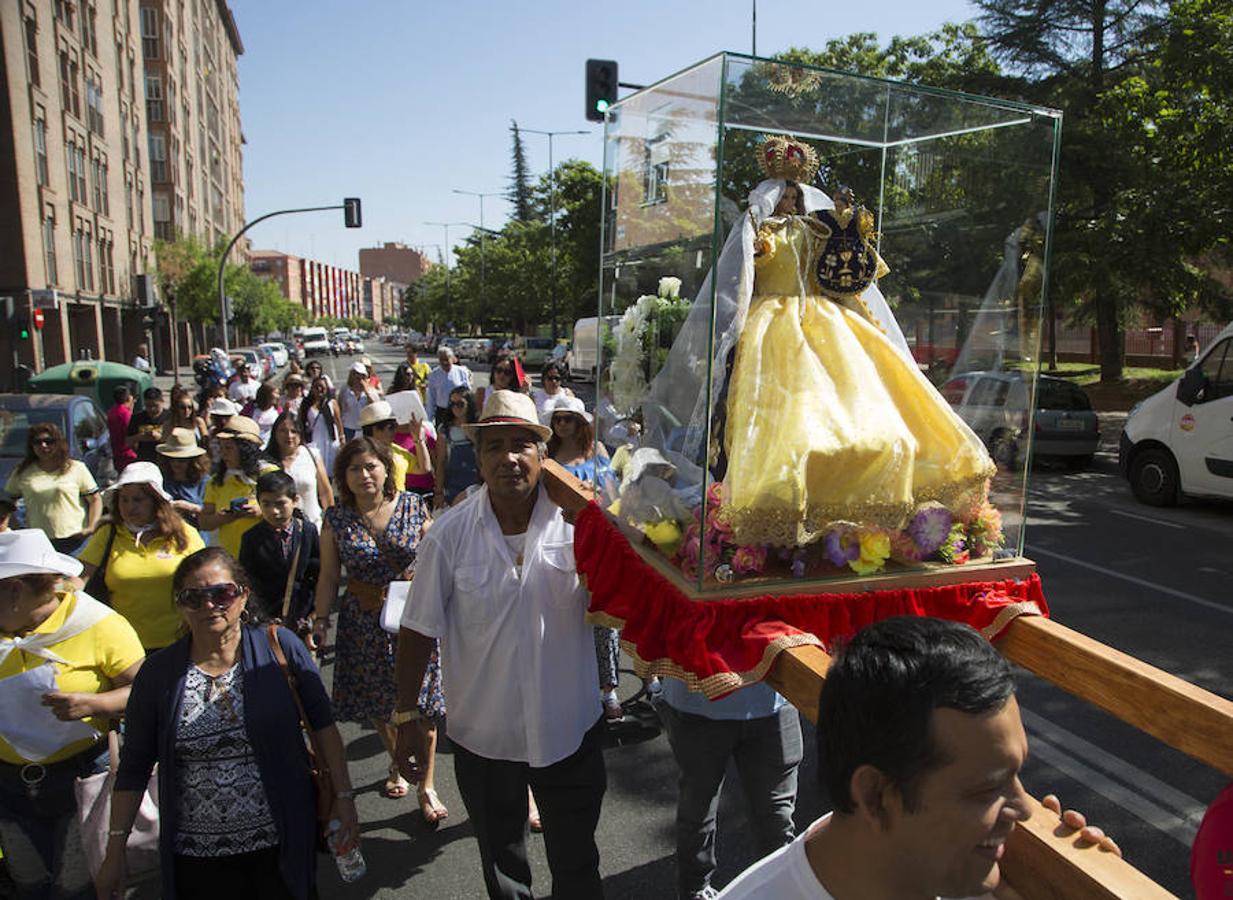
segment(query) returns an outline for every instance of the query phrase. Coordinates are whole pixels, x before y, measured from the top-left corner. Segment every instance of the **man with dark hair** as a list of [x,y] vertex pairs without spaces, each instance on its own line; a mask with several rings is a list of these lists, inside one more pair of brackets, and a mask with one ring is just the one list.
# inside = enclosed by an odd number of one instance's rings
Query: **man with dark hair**
[[[1019,776],[1028,751],[1009,666],[985,638],[964,624],[921,617],[898,617],[868,626],[837,651],[821,693],[817,726],[820,779],[834,802],[834,812],[819,819],[796,841],[747,870],[719,895],[726,900],[758,897],[779,900],[879,897],[927,900],[985,895],[998,885],[1007,840],[1017,823],[1030,817],[1031,809]],[[1068,811],[1066,825],[1082,828],[1081,817]],[[1081,837],[1093,842],[1103,835],[1090,828]]]
[[143,409],[133,414],[128,425],[126,441],[129,448],[135,452],[137,461],[157,462],[158,458],[156,448],[162,439],[163,428],[168,414],[164,407],[164,397],[160,388],[150,387],[143,392]]

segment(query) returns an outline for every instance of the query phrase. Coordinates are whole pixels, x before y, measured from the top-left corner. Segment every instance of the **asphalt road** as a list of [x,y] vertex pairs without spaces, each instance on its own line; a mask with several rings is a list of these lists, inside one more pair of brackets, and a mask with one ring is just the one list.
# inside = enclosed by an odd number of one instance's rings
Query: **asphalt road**
[[[1092,467],[1079,473],[1039,464],[1032,476],[1026,555],[1036,560],[1054,618],[1090,636],[1224,696],[1233,696],[1233,555],[1233,503],[1189,503],[1166,511],[1138,505],[1116,471],[1117,420],[1110,420],[1102,450]],[[1032,745],[1024,783],[1038,797],[1053,790],[1115,836],[1131,862],[1175,894],[1189,896],[1188,849],[1204,809],[1228,779],[1024,672],[1020,680],[1020,697]],[[322,896],[334,898],[483,898],[475,841],[454,783],[448,741],[441,751],[438,790],[451,815],[437,832],[426,831],[412,799],[388,800],[380,796],[386,761],[374,732],[348,724],[343,729],[359,799],[369,874],[355,885],[341,885],[328,859],[321,866]],[[651,719],[632,721],[612,739],[607,751],[608,789],[598,833],[606,892],[610,900],[672,898],[674,880],[672,855],[676,768],[663,736]],[[746,817],[733,774],[721,798],[718,884],[723,885],[752,860]],[[802,828],[830,807],[817,784],[812,725],[803,720],[807,746],[795,819]],[[540,836],[530,837],[536,891],[546,896],[550,884]],[[386,384],[402,353],[375,342],[368,347]],[[344,373],[348,358],[332,361],[336,373]],[[485,367],[474,366],[480,384],[486,383]]]

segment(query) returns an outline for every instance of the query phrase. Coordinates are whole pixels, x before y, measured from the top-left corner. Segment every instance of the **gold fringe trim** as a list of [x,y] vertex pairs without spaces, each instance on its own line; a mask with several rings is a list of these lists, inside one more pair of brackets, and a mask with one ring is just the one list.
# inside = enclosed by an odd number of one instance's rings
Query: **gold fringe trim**
[[966,495],[983,489],[986,481],[996,473],[996,465],[991,462],[973,476],[932,489],[919,490],[910,501],[879,503],[866,502],[850,504],[807,504],[803,514],[797,510],[748,507],[738,508],[720,506],[720,517],[730,524],[738,545],[770,544],[775,546],[796,547],[815,542],[832,526],[843,523],[863,524],[892,529],[900,529],[914,509],[927,502],[938,502],[952,511]]
[[[709,700],[743,687],[763,681],[779,654],[784,651],[798,646],[812,645],[824,647],[823,642],[810,632],[777,637],[766,646],[757,665],[747,672],[720,672],[700,679],[668,657],[645,661],[638,653],[636,646],[622,638],[619,643],[633,661],[635,673],[640,677],[665,676],[676,678],[684,682],[690,691],[702,693]],[[588,612],[585,617],[589,623],[617,629],[624,628],[624,620],[602,612]]]

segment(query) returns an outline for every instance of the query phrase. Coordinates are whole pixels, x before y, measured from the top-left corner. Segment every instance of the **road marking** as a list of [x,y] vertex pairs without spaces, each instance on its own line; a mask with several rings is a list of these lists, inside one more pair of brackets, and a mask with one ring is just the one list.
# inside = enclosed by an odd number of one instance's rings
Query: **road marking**
[[1030,554],[1050,557],[1118,579],[1196,604],[1229,615],[1233,615],[1233,608],[1192,594],[1158,584],[1070,556],[1033,546],[1028,548]]
[[1038,714],[1021,707],[1021,717],[1031,736],[1030,752],[1063,772],[1188,846],[1192,844],[1205,810],[1205,804]]
[[1173,522],[1133,513],[1123,511],[1115,509],[1110,509],[1109,512],[1116,515],[1151,523],[1179,530],[1187,530],[1187,526]]

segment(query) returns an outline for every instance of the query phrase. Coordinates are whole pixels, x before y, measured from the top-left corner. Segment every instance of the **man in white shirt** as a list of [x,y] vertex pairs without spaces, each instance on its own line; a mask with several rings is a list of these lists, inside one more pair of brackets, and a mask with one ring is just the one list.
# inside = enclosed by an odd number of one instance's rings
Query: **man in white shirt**
[[[915,900],[985,896],[1000,884],[1000,866],[1012,830],[1031,813],[1019,775],[1028,750],[1009,666],[988,641],[967,625],[922,617],[898,617],[863,628],[834,658],[821,693],[817,726],[819,775],[836,808],[790,844],[746,870],[718,896],[724,900],[845,900],[852,897]],[[1116,846],[1097,829],[1084,829],[1081,838],[1116,853]],[[1064,821],[1069,827],[1084,828],[1082,818],[1070,811]]]
[[550,429],[538,423],[533,401],[522,393],[502,390],[490,392],[479,423],[465,427],[475,446],[484,487],[440,517],[419,543],[415,580],[403,614],[398,653],[397,758],[412,781],[428,748],[413,715],[434,638],[439,638],[444,689],[451,703],[448,724],[458,785],[476,834],[489,897],[511,900],[533,896],[526,847],[529,785],[539,806],[554,897],[584,900],[603,897],[594,835],[606,786],[598,680],[592,629],[583,619],[589,598],[574,569],[573,530],[541,484],[541,466]]
[[228,388],[228,397],[242,408],[247,403],[255,400],[259,384],[258,379],[253,377],[246,362],[239,362],[237,370],[237,375]]
[[439,367],[431,371],[427,379],[425,407],[428,414],[434,418],[434,424],[439,428],[452,420],[449,411],[449,398],[452,391],[459,387],[473,388],[470,370],[464,366],[457,364],[454,352],[448,347],[443,347],[438,350],[438,359]]

